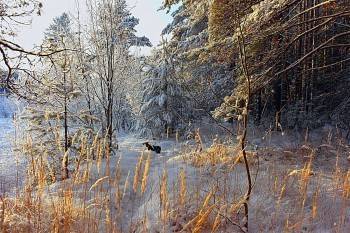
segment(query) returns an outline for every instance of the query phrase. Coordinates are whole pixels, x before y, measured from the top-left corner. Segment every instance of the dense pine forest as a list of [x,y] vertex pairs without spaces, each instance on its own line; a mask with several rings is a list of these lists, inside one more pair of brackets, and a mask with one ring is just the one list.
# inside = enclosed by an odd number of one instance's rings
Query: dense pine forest
[[169,0],[148,2],[141,0],[140,4],[157,4],[158,11],[172,17],[162,31],[156,44],[138,31],[141,22],[134,13],[135,2],[128,0],[76,0],[74,9],[55,16],[43,33],[43,39],[32,48],[26,48],[18,42],[18,31],[31,25],[34,18],[39,20],[52,3],[46,0],[0,0],[0,228],[2,232],[109,232],[114,233],[141,232],[349,232],[350,224],[350,0]]

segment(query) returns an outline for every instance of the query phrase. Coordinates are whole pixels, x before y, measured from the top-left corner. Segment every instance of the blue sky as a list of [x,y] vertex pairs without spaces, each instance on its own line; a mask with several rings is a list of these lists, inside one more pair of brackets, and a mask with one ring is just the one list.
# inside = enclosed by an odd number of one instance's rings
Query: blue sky
[[[64,12],[69,12],[73,14],[76,12],[76,6],[75,2],[79,1],[80,8],[84,8],[85,0],[43,0],[44,7],[42,17],[34,16],[33,18],[32,25],[19,28],[17,42],[27,49],[31,49],[34,44],[39,44],[43,38],[43,34],[45,30],[51,23],[53,18],[60,15]],[[157,45],[160,40],[160,34],[162,30],[170,21],[171,17],[164,12],[166,11],[157,11],[161,5],[162,0],[126,0],[132,10],[133,15],[140,19],[140,23],[137,27],[138,35],[142,36],[144,35],[151,39],[152,45]],[[141,53],[149,53],[150,49],[143,49]]]

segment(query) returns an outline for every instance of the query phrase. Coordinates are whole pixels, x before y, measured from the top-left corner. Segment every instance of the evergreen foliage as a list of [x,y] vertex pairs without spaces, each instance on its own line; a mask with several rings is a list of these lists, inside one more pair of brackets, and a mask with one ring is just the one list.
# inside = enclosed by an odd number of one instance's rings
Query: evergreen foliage
[[[178,9],[174,14],[174,20],[165,32],[172,32],[172,40],[168,43],[174,46],[174,54],[180,58],[182,65],[192,71],[202,68],[203,64],[210,63],[210,70],[205,74],[216,71],[211,79],[217,81],[225,72],[229,74],[232,82],[219,82],[229,85],[224,85],[225,89],[230,89],[231,94],[226,92],[223,103],[213,113],[214,117],[228,119],[241,119],[242,108],[246,93],[245,81],[242,75],[242,68],[239,62],[239,36],[243,33],[247,55],[247,62],[252,80],[252,103],[250,111],[256,124],[275,125],[275,129],[279,130],[281,126],[290,128],[299,127],[317,127],[334,119],[338,119],[338,123],[344,122],[344,114],[340,109],[345,109],[348,104],[348,94],[345,90],[349,87],[349,47],[346,41],[349,41],[349,1],[292,0],[238,1],[210,1],[200,0],[196,1],[182,1]],[[197,37],[205,32],[205,39],[198,43],[194,43],[193,35],[187,32],[195,31],[200,21],[208,24]],[[164,7],[169,8],[175,5],[177,1],[166,1]],[[192,72],[186,75],[190,79],[200,79]],[[190,41],[190,46],[182,46]],[[202,72],[200,77],[204,76]]]
[[163,135],[178,128],[187,123],[187,120],[190,112],[189,104],[189,100],[181,86],[176,68],[175,68],[172,56],[168,54],[166,48],[163,47],[163,49],[154,54],[152,59],[146,68],[146,77],[143,82],[142,101],[142,105],[140,111],[142,118],[139,125],[140,133],[148,135],[159,136]]

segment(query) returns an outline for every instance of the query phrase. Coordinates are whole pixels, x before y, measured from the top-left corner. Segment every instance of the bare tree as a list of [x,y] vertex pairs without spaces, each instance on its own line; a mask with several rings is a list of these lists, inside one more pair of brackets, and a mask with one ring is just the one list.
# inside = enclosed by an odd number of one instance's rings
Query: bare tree
[[90,19],[89,39],[90,41],[89,53],[94,55],[90,58],[94,68],[92,74],[92,82],[94,83],[91,87],[101,112],[103,112],[102,119],[102,128],[103,134],[107,136],[108,142],[108,147],[112,150],[115,133],[115,131],[122,127],[129,110],[127,101],[125,89],[128,78],[132,77],[135,70],[132,64],[134,64],[134,59],[129,53],[130,46],[150,46],[150,42],[146,37],[136,37],[134,27],[138,24],[138,20],[131,15],[127,8],[125,0],[104,0],[100,1],[90,0],[88,4]]

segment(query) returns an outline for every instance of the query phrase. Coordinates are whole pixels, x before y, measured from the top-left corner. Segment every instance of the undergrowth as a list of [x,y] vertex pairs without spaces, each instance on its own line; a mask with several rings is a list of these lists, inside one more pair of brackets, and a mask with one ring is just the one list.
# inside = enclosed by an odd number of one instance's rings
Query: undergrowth
[[[161,165],[155,165],[156,155],[144,151],[135,162],[134,170],[129,171],[123,164],[123,154],[112,156],[101,148],[106,148],[103,141],[92,143],[85,143],[81,150],[81,158],[76,160],[69,180],[52,182],[52,175],[48,172],[44,154],[33,156],[28,165],[29,169],[24,188],[15,195],[0,197],[0,225],[3,232],[82,232],[245,232],[241,226],[244,221],[243,211],[245,183],[241,152],[238,147],[216,141],[209,147],[199,151],[186,147],[182,149],[178,156]],[[329,161],[330,172],[325,172],[314,165],[320,161],[320,149],[305,144],[304,147],[278,151],[267,148],[248,153],[254,180],[253,192],[249,204],[251,212],[249,222],[251,232],[346,232],[350,227],[350,169],[340,165],[348,152],[335,145],[323,146],[321,151],[330,150],[335,153]]]

